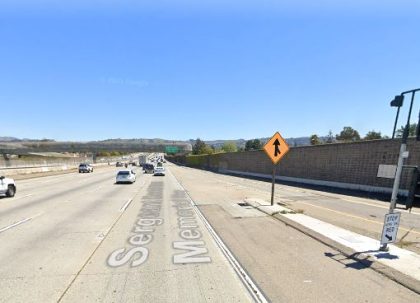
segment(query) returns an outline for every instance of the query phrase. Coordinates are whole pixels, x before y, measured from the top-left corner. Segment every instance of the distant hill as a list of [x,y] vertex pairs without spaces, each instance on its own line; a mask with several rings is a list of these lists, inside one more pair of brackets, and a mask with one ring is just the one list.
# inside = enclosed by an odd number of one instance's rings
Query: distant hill
[[10,137],[4,136],[5,137],[0,136],[0,142],[18,142],[23,141],[19,139],[14,137]]
[[0,142],[55,142],[55,140],[51,139],[45,139],[47,138],[41,139],[30,139],[26,138],[20,139],[15,137],[1,136],[0,137]]
[[[194,145],[196,140],[191,139],[186,141],[178,140],[172,140],[156,138],[149,139],[141,138],[124,139],[118,138],[112,138],[114,139],[109,139],[97,141],[91,141],[85,143],[103,143],[110,144],[127,143],[150,144],[156,145],[157,144],[183,144],[188,143]],[[209,140],[205,141],[205,143],[216,148],[222,147],[224,143],[229,142],[233,142],[240,148],[244,148],[247,141],[246,139],[241,139],[227,140],[221,139],[219,140]],[[5,136],[0,136],[0,142],[55,142],[55,140],[49,139],[21,139],[13,137]],[[299,137],[295,138],[286,138],[287,143],[292,147],[297,146],[305,146],[310,145],[310,137]],[[271,138],[265,137],[267,138],[257,138],[264,144]],[[326,141],[328,137],[320,137],[320,141]]]

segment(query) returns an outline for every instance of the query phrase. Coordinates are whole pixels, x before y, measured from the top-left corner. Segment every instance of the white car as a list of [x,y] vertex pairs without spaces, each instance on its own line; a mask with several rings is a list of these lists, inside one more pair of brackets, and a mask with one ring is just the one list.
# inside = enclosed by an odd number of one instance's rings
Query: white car
[[79,166],[79,173],[89,173],[93,172],[93,168],[90,164],[82,163]]
[[116,178],[116,182],[117,184],[122,183],[134,183],[136,180],[136,175],[134,171],[132,170],[122,170],[118,172]]
[[155,166],[154,172],[154,176],[165,176],[165,168],[161,166],[157,166],[156,168]]
[[16,191],[16,185],[14,180],[10,178],[7,178],[3,176],[1,176],[0,179],[0,195],[5,195],[8,197],[12,197],[15,195]]

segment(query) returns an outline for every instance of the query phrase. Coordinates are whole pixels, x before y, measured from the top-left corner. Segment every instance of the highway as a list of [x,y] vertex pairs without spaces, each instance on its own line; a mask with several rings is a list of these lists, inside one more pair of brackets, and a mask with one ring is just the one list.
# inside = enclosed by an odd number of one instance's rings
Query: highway
[[240,207],[238,203],[249,197],[266,198],[265,189],[240,179],[167,164],[165,177],[157,177],[142,173],[137,167],[137,181],[131,185],[114,184],[117,167],[98,168],[91,174],[73,173],[18,181],[18,194],[13,198],[0,198],[0,302],[419,302],[418,295],[372,270],[341,256],[338,252],[254,209]]

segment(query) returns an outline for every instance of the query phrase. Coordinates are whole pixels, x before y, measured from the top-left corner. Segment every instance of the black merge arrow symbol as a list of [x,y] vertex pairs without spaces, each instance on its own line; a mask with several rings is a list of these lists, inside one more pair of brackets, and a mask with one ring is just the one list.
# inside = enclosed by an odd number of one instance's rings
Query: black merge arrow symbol
[[279,140],[277,139],[276,139],[273,144],[275,146],[274,157],[278,157],[276,156],[281,153],[279,148],[280,144]]
[[391,241],[392,240],[392,236],[390,236],[387,234],[385,234],[385,237],[389,240],[387,241]]

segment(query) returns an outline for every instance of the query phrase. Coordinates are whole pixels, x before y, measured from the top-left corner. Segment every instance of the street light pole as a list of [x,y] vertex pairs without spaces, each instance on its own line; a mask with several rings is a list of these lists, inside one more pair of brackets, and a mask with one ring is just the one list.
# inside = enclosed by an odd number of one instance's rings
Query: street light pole
[[415,95],[415,91],[413,91],[410,106],[409,112],[406,126],[405,126],[402,138],[402,143],[400,149],[399,158],[398,160],[396,176],[395,176],[393,189],[390,207],[389,210],[390,213],[393,213],[394,210],[396,205],[397,200],[397,196],[400,183],[401,176],[403,165],[404,158],[406,158],[407,157],[406,150],[407,141],[409,134],[410,123],[411,113],[413,105]]
[[[396,174],[395,175],[392,194],[391,201],[389,209],[390,214],[394,213],[394,210],[396,206],[401,178],[404,161],[404,159],[408,157],[407,148],[407,141],[409,134],[411,114],[415,96],[415,92],[420,91],[420,89],[410,90],[412,91],[403,92],[400,96],[411,93],[411,101],[408,116],[407,122],[403,132],[398,161],[397,166]],[[387,245],[385,242],[380,248],[381,251],[387,251]],[[402,105],[402,101],[398,108],[398,112]],[[394,133],[395,129],[396,121],[394,127]],[[392,101],[391,104],[392,106]],[[397,116],[398,118],[398,113]]]

